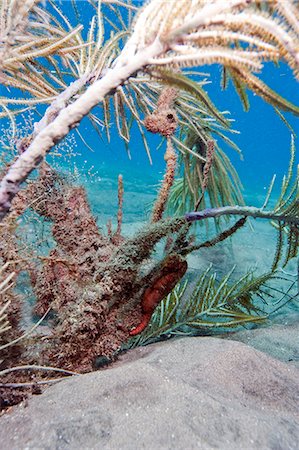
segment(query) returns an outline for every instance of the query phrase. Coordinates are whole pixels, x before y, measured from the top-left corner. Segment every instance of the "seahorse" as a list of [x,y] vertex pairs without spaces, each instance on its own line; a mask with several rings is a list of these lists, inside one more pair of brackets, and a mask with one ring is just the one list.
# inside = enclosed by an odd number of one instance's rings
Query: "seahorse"
[[159,271],[158,276],[154,280],[151,286],[146,289],[141,300],[142,316],[141,322],[135,328],[130,331],[130,335],[134,336],[139,334],[146,328],[150,321],[153,313],[158,304],[168,295],[185,273],[187,269],[187,262],[180,256],[175,254],[167,257]]

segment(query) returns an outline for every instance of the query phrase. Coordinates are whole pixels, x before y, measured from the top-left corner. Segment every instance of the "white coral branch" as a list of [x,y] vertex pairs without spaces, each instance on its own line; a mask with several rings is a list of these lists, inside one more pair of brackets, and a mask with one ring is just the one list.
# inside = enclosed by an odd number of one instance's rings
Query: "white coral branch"
[[73,103],[63,109],[55,119],[38,133],[27,150],[25,150],[11,166],[2,180],[0,187],[0,220],[4,217],[10,209],[11,201],[20,188],[20,185],[39,164],[49,150],[66,135],[75,126],[79,123],[84,116],[88,114],[91,109],[101,101],[111,92],[119,86],[133,74],[137,71],[146,66],[151,58],[160,54],[163,50],[163,46],[159,40],[155,40],[150,46],[139,52],[126,64],[107,71],[106,75],[91,86]]

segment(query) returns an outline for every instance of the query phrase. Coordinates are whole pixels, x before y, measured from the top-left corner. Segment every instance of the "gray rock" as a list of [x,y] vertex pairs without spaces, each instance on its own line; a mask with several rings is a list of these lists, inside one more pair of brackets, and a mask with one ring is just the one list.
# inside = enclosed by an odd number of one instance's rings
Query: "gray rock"
[[285,364],[241,343],[233,341],[206,337],[202,338],[186,338],[137,349],[126,354],[111,368],[66,380],[47,389],[43,395],[31,398],[27,407],[19,406],[12,412],[0,418],[0,446],[2,450],[27,449],[61,450],[68,449],[170,449],[226,449],[235,450],[264,449],[279,450],[298,449],[299,437],[299,372],[296,367]]

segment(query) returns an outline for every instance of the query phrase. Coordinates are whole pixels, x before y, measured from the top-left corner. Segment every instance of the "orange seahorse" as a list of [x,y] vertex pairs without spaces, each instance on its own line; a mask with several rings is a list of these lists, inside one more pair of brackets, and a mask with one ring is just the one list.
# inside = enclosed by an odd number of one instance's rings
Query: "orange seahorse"
[[135,328],[130,331],[130,335],[133,336],[140,334],[147,326],[155,309],[162,300],[168,295],[185,273],[187,269],[187,261],[178,255],[170,255],[163,263],[158,276],[154,280],[152,285],[145,290],[141,303],[142,313],[142,318],[140,323]]

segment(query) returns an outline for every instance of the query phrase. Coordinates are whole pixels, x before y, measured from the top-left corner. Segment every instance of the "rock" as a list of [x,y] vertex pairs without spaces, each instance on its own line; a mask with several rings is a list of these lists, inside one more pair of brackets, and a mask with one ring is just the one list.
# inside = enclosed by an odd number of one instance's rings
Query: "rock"
[[179,449],[218,449],[243,450],[260,449],[283,450],[298,449],[299,435],[299,372],[297,368],[274,359],[257,350],[235,341],[205,337],[201,338],[184,338],[137,349],[127,353],[111,368],[69,379],[48,388],[43,395],[31,398],[27,407],[19,405],[10,413],[0,418],[0,441],[2,450],[27,449],[61,450],[68,449],[149,449]]

